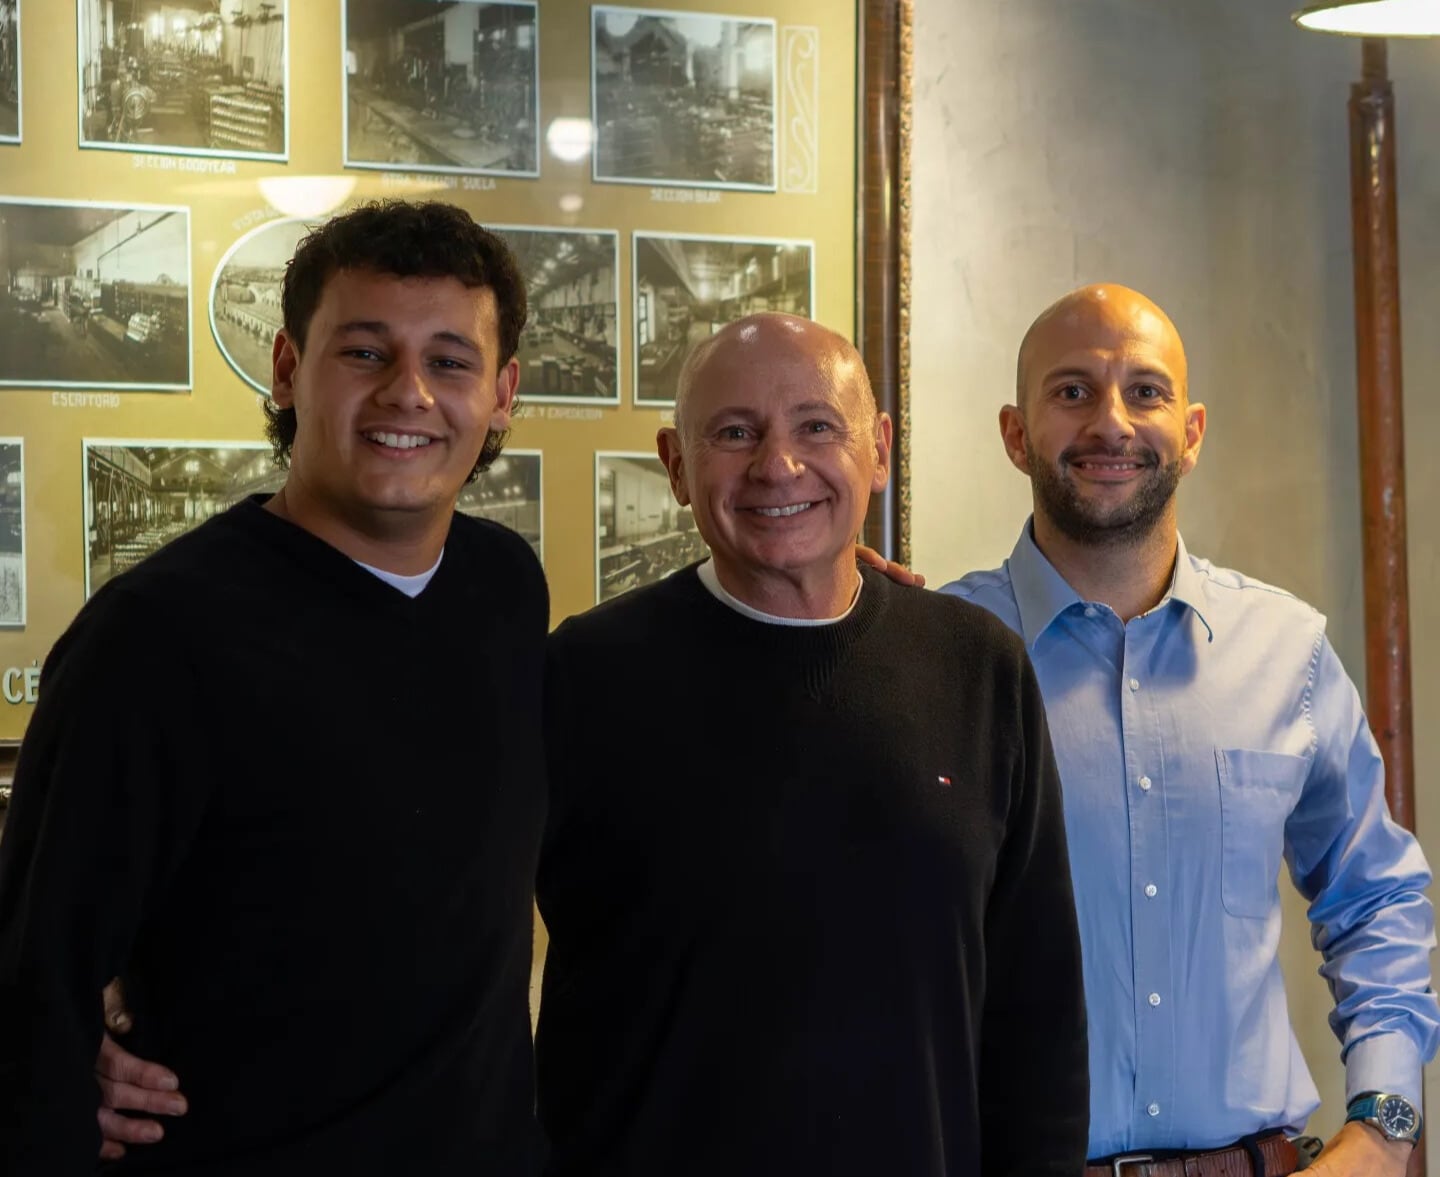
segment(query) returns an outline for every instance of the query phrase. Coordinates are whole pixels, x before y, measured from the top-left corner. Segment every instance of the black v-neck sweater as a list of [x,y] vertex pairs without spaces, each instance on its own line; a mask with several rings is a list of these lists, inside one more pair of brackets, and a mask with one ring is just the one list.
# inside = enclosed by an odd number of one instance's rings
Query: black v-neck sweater
[[954,598],[898,587],[867,570],[855,611],[830,627],[790,628],[749,620],[713,598],[690,569],[566,622],[551,639],[547,675],[552,803],[537,892],[550,935],[537,1044],[540,1117],[552,1144],[552,1176],[773,1177],[1073,1177],[1083,1168],[1088,1111],[1083,990],[1059,789],[1036,681],[1019,640],[989,614]]
[[0,1159],[0,1172],[55,1177],[92,1172],[99,1143],[92,1067],[101,1033],[100,987],[123,973],[138,1024],[129,1046],[175,1070],[191,1106],[156,1146],[132,1146],[117,1171],[224,1175],[402,1174],[526,1177],[537,1163],[527,996],[532,934],[531,895],[545,801],[540,688],[548,608],[544,576],[524,540],[499,526],[456,515],[436,575],[417,598],[408,598],[321,541],[248,501],[213,519],[104,587],[83,609],[47,660],[0,853]]

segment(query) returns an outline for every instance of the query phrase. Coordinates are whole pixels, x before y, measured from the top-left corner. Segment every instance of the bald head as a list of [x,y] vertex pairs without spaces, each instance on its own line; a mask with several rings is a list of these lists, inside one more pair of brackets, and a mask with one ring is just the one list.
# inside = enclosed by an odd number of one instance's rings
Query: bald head
[[1166,313],[1144,294],[1118,284],[1092,284],[1068,293],[1041,313],[1027,331],[1021,343],[1017,359],[1016,404],[1023,410],[1036,381],[1042,381],[1050,364],[1058,358],[1099,348],[1114,350],[1134,346],[1151,349],[1166,366],[1176,391],[1183,397],[1188,396],[1188,369],[1183,344],[1176,328]]
[[695,424],[690,406],[695,388],[705,380],[739,378],[742,373],[760,371],[779,361],[803,361],[826,375],[837,389],[851,387],[859,400],[861,412],[872,425],[876,414],[876,404],[863,361],[854,346],[843,336],[805,317],[777,312],[764,312],[738,319],[695,345],[687,356],[677,382],[674,416],[675,428],[683,441]]

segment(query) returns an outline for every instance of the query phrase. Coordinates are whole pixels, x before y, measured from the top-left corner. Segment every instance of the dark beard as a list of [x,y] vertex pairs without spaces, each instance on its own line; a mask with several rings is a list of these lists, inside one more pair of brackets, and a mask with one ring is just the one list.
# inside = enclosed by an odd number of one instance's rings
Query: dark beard
[[[1076,543],[1089,546],[1130,546],[1148,537],[1163,517],[1178,488],[1181,476],[1180,461],[1161,464],[1153,450],[1145,449],[1115,451],[1071,448],[1062,452],[1054,466],[1043,461],[1027,443],[1027,458],[1036,505],[1064,536]],[[1083,500],[1065,473],[1072,462],[1083,457],[1132,458],[1148,464],[1148,470],[1127,502],[1113,508],[1103,509]]]

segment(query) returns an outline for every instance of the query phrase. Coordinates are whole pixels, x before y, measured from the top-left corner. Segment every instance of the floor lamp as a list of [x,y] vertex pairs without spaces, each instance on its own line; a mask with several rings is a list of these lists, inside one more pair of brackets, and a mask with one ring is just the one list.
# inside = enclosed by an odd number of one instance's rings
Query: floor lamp
[[[1387,73],[1387,37],[1440,36],[1440,0],[1333,0],[1298,11],[1293,18],[1303,28],[1361,38],[1361,80],[1352,85],[1349,107],[1352,224],[1366,648],[1366,709],[1386,766],[1386,794],[1392,816],[1412,832],[1415,828],[1401,344],[1394,93]],[[1424,1177],[1427,1170],[1423,1137],[1409,1162],[1408,1177]]]

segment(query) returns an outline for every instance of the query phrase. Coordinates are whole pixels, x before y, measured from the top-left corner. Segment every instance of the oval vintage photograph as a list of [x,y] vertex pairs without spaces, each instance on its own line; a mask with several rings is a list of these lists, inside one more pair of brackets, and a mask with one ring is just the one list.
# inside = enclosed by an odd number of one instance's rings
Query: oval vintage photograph
[[209,298],[211,329],[224,359],[247,384],[267,397],[270,393],[272,343],[282,324],[281,285],[286,266],[299,242],[311,228],[311,221],[298,217],[270,221],[246,233],[233,244],[217,267]]

